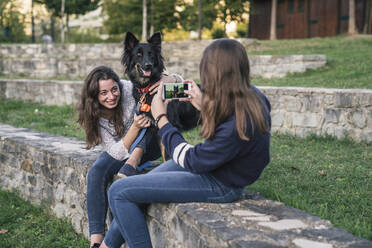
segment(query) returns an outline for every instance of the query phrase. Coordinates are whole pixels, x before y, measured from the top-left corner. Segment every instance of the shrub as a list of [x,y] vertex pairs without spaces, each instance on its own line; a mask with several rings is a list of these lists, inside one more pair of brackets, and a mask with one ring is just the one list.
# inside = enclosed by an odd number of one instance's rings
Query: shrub
[[212,38],[215,39],[223,38],[225,37],[225,33],[223,29],[219,28],[216,28],[212,33]]

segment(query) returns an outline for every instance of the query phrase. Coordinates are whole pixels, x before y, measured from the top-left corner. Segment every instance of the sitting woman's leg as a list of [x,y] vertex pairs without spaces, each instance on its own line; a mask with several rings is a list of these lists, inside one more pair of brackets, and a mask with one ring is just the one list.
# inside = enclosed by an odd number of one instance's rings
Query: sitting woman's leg
[[113,158],[106,152],[103,152],[97,159],[90,169],[87,176],[87,206],[88,214],[89,230],[91,238],[91,246],[95,243],[101,243],[105,232],[105,223],[106,215],[108,207],[107,192],[107,187],[109,183],[120,168],[124,163],[124,161],[120,161]]
[[142,164],[148,161],[152,161],[158,159],[161,155],[159,143],[158,138],[159,140],[159,138],[156,133],[153,130],[149,129],[151,130],[147,130],[146,134],[144,137],[145,148],[144,149],[144,155],[140,164]]
[[[139,205],[143,203],[193,202],[214,202],[218,203],[235,201],[241,196],[242,189],[226,187],[208,174],[195,174],[185,171],[172,170],[174,171],[163,171],[158,173],[154,172],[124,179],[116,181],[110,188],[109,193],[109,198],[110,206],[117,224],[115,231],[117,236],[118,230],[125,239],[130,247],[152,247],[151,241],[146,222],[143,214]],[[178,166],[172,161],[167,161],[166,166],[173,170]],[[105,242],[109,247],[114,248],[110,241],[105,238]],[[111,236],[111,226],[106,236]],[[159,169],[163,169],[161,165]]]

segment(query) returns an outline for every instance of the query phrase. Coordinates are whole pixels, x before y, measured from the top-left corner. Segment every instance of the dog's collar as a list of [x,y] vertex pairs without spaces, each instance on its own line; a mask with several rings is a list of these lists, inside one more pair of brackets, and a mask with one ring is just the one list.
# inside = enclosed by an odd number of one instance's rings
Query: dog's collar
[[150,88],[153,84],[150,84],[144,88],[137,88],[137,90],[138,92],[143,94],[144,93],[148,93]]

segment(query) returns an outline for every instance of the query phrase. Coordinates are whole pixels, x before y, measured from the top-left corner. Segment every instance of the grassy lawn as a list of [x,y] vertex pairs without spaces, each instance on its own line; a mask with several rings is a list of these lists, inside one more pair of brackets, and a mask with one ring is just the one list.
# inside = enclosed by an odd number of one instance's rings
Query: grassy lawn
[[[331,221],[335,226],[343,228],[358,236],[372,240],[372,192],[371,188],[372,178],[372,160],[371,145],[354,143],[350,141],[339,141],[329,137],[325,138],[311,137],[304,139],[295,138],[291,136],[274,134],[272,138],[271,151],[271,162],[258,181],[247,188],[260,192],[268,198],[280,201],[286,204],[306,211],[312,214]],[[84,138],[83,132],[76,127],[76,114],[72,107],[54,107],[35,104],[0,100],[0,122],[16,126],[25,127],[56,134],[75,137],[80,139]],[[196,143],[201,141],[198,135],[198,129],[184,133],[185,138],[191,143]]]
[[77,235],[72,227],[72,225],[65,220],[58,219],[40,207],[34,206],[18,197],[15,193],[6,192],[1,190],[0,193],[0,246],[5,248],[10,247],[18,248],[22,247],[27,248],[31,247],[44,248],[48,248],[52,247],[57,248],[61,248],[88,247],[90,242],[81,235]]
[[306,87],[341,88],[357,88],[372,89],[372,35],[367,36],[355,36],[351,37],[345,36],[340,36],[329,38],[318,38],[295,40],[261,41],[248,50],[248,55],[281,55],[304,54],[325,54],[327,57],[327,65],[317,70],[304,73],[293,74],[281,79],[267,79],[257,78],[253,79],[253,84],[261,86],[283,86]]

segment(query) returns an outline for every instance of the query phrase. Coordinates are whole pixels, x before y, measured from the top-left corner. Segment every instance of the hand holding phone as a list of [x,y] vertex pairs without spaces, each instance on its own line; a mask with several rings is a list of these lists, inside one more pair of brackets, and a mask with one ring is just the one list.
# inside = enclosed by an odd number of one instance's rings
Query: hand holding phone
[[188,98],[191,97],[184,92],[184,91],[191,90],[192,86],[193,85],[189,82],[186,82],[182,83],[166,83],[163,85],[162,98],[163,100],[172,99]]
[[186,98],[181,98],[178,100],[182,101],[186,101],[191,103],[194,107],[200,111],[201,110],[202,102],[202,93],[199,87],[194,81],[190,80],[184,82],[187,83],[191,84],[191,89],[187,90],[185,90],[185,93],[190,97]]

